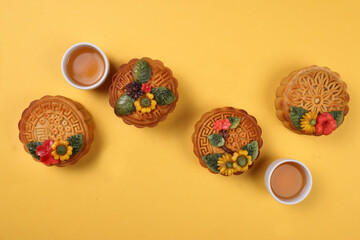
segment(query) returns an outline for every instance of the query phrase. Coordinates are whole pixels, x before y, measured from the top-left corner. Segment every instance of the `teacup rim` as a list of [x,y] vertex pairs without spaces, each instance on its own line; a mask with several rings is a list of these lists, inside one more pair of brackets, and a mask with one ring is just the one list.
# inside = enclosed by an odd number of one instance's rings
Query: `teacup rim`
[[[86,90],[93,89],[98,87],[105,82],[109,73],[110,67],[109,61],[107,57],[103,51],[97,46],[94,44],[87,42],[80,42],[73,45],[69,48],[67,49],[62,58],[61,65],[62,74],[67,82],[74,87],[79,89]],[[77,84],[74,82],[72,80],[67,74],[66,67],[66,63],[69,56],[72,52],[78,48],[84,46],[89,46],[95,49],[99,52],[103,59],[104,60],[105,68],[103,75],[100,80],[99,80],[95,83],[91,85],[87,86]]]
[[[310,171],[307,166],[303,163],[297,160],[289,158],[282,158],[276,160],[269,165],[266,171],[264,179],[266,188],[274,199],[281,203],[288,205],[291,205],[296,204],[302,201],[307,197],[311,190],[312,186],[312,176]],[[306,181],[307,179],[306,185],[300,195],[294,198],[290,199],[282,199],[276,196],[272,190],[270,183],[271,177],[274,171],[278,166],[288,162],[293,162],[297,164],[303,168],[305,172],[306,176]]]

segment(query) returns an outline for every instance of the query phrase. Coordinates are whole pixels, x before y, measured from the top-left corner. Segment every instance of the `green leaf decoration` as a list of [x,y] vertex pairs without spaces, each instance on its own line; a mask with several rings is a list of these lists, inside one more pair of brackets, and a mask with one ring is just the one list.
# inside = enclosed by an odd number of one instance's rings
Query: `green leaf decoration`
[[72,154],[71,156],[75,155],[77,153],[82,149],[83,145],[83,136],[82,134],[78,134],[76,135],[75,135],[68,137],[67,141],[69,142],[69,145],[73,147]]
[[230,129],[235,129],[239,124],[241,119],[236,117],[228,117],[229,120],[231,124]]
[[210,170],[211,170],[218,173],[219,172],[217,163],[218,163],[219,158],[220,158],[224,155],[220,153],[216,153],[212,154],[206,155],[202,157],[203,160]]
[[210,142],[213,146],[220,147],[221,147],[225,144],[225,140],[222,136],[221,134],[215,133],[210,135],[209,134],[208,138]]
[[175,101],[176,99],[175,95],[173,94],[171,90],[165,87],[155,87],[157,88],[153,88],[151,92],[154,96],[154,98],[156,101],[158,105],[168,105]]
[[251,157],[252,157],[252,161],[256,161],[255,160],[258,156],[259,151],[258,146],[258,142],[255,140],[246,145],[241,148],[242,150],[246,150]]
[[332,111],[328,113],[331,114],[334,118],[336,120],[337,126],[338,127],[342,124],[344,116],[344,115],[343,111]]
[[135,111],[135,107],[134,104],[135,100],[126,94],[123,94],[116,102],[114,108],[115,114],[118,115],[128,115]]
[[135,81],[142,84],[148,82],[150,78],[152,70],[149,64],[146,60],[142,59],[140,59],[135,65],[133,68],[133,73]]
[[301,126],[300,121],[301,120],[303,115],[308,112],[308,111],[300,107],[296,107],[290,106],[290,118],[295,127],[299,129],[300,130],[302,130]]
[[36,155],[36,148],[44,143],[40,142],[29,142],[28,144],[27,142],[27,147],[31,155],[35,158],[39,160],[40,160],[40,157]]

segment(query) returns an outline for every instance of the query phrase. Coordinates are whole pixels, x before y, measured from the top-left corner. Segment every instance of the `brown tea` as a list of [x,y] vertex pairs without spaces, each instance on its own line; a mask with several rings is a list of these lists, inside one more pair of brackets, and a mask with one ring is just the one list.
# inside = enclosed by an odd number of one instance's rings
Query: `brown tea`
[[278,198],[286,199],[290,199],[298,196],[303,190],[306,183],[306,175],[304,170],[299,164],[292,162],[285,162],[277,167],[273,172],[270,180],[270,184],[273,192]]
[[104,73],[105,69],[105,64],[104,60],[99,52],[95,48],[88,46],[84,46],[76,49],[71,53],[68,59],[66,67],[67,73],[69,78],[76,84],[85,86],[89,86],[94,84],[101,79]]

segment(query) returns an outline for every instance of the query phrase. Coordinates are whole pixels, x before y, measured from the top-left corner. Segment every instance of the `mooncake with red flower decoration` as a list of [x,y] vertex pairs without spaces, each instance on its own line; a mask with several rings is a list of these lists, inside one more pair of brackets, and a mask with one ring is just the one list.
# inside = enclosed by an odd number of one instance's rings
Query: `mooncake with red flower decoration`
[[141,128],[146,127],[154,127],[161,121],[165,120],[168,114],[174,110],[179,96],[177,89],[178,83],[174,77],[170,69],[164,66],[162,62],[158,60],[153,60],[147,57],[140,59],[133,59],[119,68],[117,73],[113,76],[111,85],[108,90],[110,97],[109,102],[115,113],[119,117],[127,124]]
[[284,126],[296,133],[316,136],[329,135],[341,125],[349,111],[349,96],[346,83],[342,81],[340,75],[326,67],[320,67],[315,65],[292,72],[281,81],[281,86],[277,89],[275,105],[277,117],[282,122]]
[[192,136],[193,150],[201,165],[206,168],[212,173],[219,174],[226,176],[242,174],[254,165],[254,162],[258,159],[263,142],[261,137],[262,131],[255,118],[249,114],[244,110],[231,107],[217,108],[204,114],[195,126],[195,130]]
[[19,139],[23,144],[26,152],[30,154],[34,160],[42,163],[47,166],[54,166],[62,167],[76,163],[79,159],[87,153],[90,149],[91,144],[94,138],[94,125],[90,113],[79,103],[70,99],[60,96],[45,96],[30,103],[29,107],[24,110],[18,125],[19,131]]

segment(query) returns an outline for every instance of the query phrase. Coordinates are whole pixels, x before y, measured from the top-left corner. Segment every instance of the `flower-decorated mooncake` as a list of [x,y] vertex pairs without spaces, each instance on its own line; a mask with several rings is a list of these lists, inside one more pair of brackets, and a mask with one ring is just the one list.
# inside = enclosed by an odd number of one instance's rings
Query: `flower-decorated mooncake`
[[33,159],[49,166],[55,165],[61,167],[76,163],[79,159],[89,151],[94,137],[94,125],[91,116],[87,110],[79,103],[61,96],[45,96],[40,99],[31,102],[28,108],[24,110],[18,125],[19,131],[19,138],[27,152],[32,155]]
[[192,136],[193,146],[193,150],[203,167],[208,168],[211,173],[219,173],[225,176],[238,175],[246,171],[254,165],[254,161],[259,157],[260,149],[263,143],[261,136],[262,131],[255,118],[243,110],[229,107],[218,108],[204,114],[195,126],[195,131]]
[[149,58],[143,58],[141,59],[131,59],[128,63],[121,66],[113,77],[111,86],[109,88],[109,103],[114,109],[115,114],[122,119],[126,124],[133,125],[140,128],[147,127],[154,127],[161,121],[165,120],[168,114],[174,110],[179,96],[177,89],[178,83],[169,68],[165,67],[163,63],[158,60],[153,60]]
[[349,100],[349,96],[347,92],[347,85],[341,79],[339,74],[325,67],[319,67],[314,65],[293,72],[288,76],[282,80],[281,84],[276,93],[276,99],[275,104],[277,116],[284,126],[293,131],[300,134],[313,135],[317,136],[330,134],[342,124],[349,110],[348,104]]

